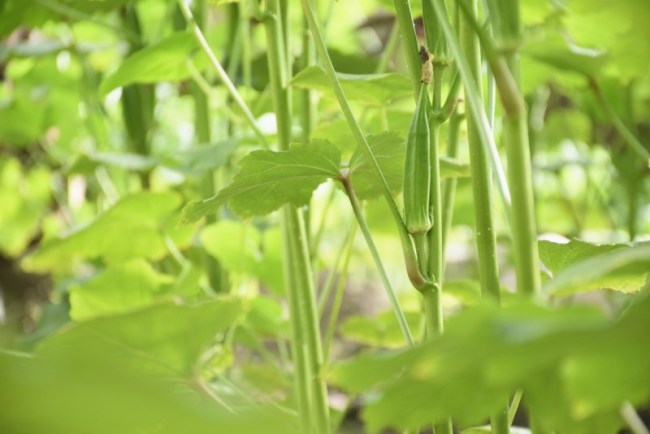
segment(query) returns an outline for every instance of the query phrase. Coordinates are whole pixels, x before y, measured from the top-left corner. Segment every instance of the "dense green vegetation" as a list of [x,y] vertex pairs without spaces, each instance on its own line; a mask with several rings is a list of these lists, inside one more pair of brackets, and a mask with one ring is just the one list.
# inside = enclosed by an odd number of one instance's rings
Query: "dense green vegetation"
[[348,1],[316,0],[4,0],[0,5],[0,364],[1,433],[336,433],[388,432],[581,434],[649,433],[640,414],[650,403],[650,80],[650,4],[645,0],[366,0]]

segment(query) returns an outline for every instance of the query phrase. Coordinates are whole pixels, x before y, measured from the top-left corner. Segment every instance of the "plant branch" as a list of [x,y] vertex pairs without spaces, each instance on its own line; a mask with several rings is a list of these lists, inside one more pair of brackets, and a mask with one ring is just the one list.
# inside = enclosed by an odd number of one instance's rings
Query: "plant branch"
[[647,167],[650,167],[650,152],[638,139],[630,130],[615,112],[603,94],[600,86],[594,76],[587,76],[589,86],[596,97],[597,100],[604,110],[606,114],[618,132],[625,140],[632,150],[634,152],[646,162]]
[[411,332],[398,299],[393,289],[382,262],[370,230],[365,219],[355,191],[348,178],[342,177],[340,180],[346,192],[358,223],[377,268],[381,279],[396,317],[401,330],[406,340],[412,348],[415,344]]
[[650,430],[646,427],[643,421],[636,412],[634,408],[630,403],[626,401],[622,406],[620,410],[621,415],[627,424],[631,431],[635,434],[650,434]]

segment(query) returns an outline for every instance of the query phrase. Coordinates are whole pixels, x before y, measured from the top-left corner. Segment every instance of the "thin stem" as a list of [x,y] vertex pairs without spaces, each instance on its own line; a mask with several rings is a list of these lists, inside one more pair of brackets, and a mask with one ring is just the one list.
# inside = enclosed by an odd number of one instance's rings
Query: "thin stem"
[[257,137],[264,146],[268,146],[264,135],[263,134],[250,110],[211,49],[200,28],[194,18],[191,11],[184,0],[177,0],[182,13],[185,18],[202,50],[208,57],[219,78],[226,87],[231,96],[241,110]]
[[373,239],[371,232],[363,215],[362,209],[355,192],[351,184],[347,178],[340,178],[351,204],[358,223],[374,261],[394,312],[401,330],[406,340],[412,348],[415,344],[411,332],[400,304],[390,282]]
[[284,278],[287,295],[292,334],[292,349],[291,354],[295,371],[294,380],[294,386],[301,424],[301,432],[311,433],[312,418],[311,389],[309,382],[310,375],[306,352],[306,340],[304,328],[302,324],[300,308],[301,304],[299,293],[296,289],[296,284],[293,266],[293,260],[294,252],[291,244],[290,227],[287,223],[288,219],[287,215],[291,211],[288,206],[283,209],[282,229]]
[[324,347],[324,360],[327,365],[330,361],[330,355],[333,339],[337,324],[343,297],[353,245],[356,234],[357,225],[353,225],[350,229],[347,237],[345,241],[345,246],[342,251],[345,252],[337,285],[337,289],[335,295],[332,305],[329,318]]
[[622,406],[620,410],[621,415],[629,427],[633,434],[650,434],[650,430],[646,427],[643,421],[636,412],[634,408],[630,403],[626,401]]
[[309,0],[301,0],[304,12],[321,61],[334,89],[337,99],[360,150],[368,161],[377,180],[397,226],[404,255],[409,278],[415,287],[419,288],[426,284],[427,280],[421,274],[418,269],[416,256],[407,230],[399,210],[392,196],[390,189],[373,153],[353,113],[341,86],[333,66],[311,5]]
[[508,419],[509,425],[512,425],[519,407],[523,393],[523,390],[519,389],[515,392],[515,393],[512,399],[508,412]]
[[381,73],[385,72],[388,66],[388,63],[396,48],[399,41],[400,31],[398,25],[393,25],[390,34],[389,38],[385,46],[380,58],[377,66],[374,73]]
[[322,320],[329,297],[334,286],[334,281],[346,253],[346,247],[350,243],[349,239],[355,231],[355,222],[350,227],[344,240],[343,244],[339,250],[333,266],[328,274],[318,301],[318,310],[319,316]]
[[589,87],[595,95],[597,100],[604,110],[610,121],[619,133],[624,139],[633,152],[634,152],[645,161],[647,167],[650,167],[650,152],[630,130],[612,108],[608,101],[604,96],[600,87],[596,79],[592,76],[588,76]]
[[[321,373],[323,362],[323,352],[316,304],[314,278],[312,272],[307,236],[302,213],[294,206],[288,205],[283,208],[283,217],[282,222],[285,260],[290,263],[285,267],[286,291],[289,297],[292,327],[294,335],[293,347],[295,363],[298,371],[296,380],[303,433],[326,434],[330,432],[329,411],[327,385]],[[267,33],[267,56],[269,67],[269,79],[276,117],[278,135],[278,149],[287,150],[291,139],[291,99],[290,90],[286,85],[290,71],[287,59],[287,42],[283,32],[283,24],[288,5],[277,0],[269,0],[267,4],[268,12],[265,17],[265,25]]]
[[[450,230],[453,217],[454,206],[457,183],[457,178],[451,177],[444,180],[443,191],[442,209],[443,241],[443,264],[445,264],[444,256],[446,251],[447,239]],[[446,153],[448,157],[456,158],[458,154],[458,144],[460,124],[464,116],[456,114],[450,117],[448,133],[447,149]]]

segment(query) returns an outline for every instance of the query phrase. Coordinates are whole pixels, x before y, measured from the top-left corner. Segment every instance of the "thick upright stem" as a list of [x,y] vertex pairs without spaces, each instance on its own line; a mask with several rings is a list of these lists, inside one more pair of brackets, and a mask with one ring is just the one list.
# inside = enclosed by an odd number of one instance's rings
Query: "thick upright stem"
[[[327,388],[320,371],[323,365],[323,355],[316,303],[314,282],[302,213],[295,206],[287,205],[283,210],[284,257],[290,264],[285,269],[285,280],[290,306],[293,335],[293,355],[297,373],[296,384],[299,399],[307,402],[299,402],[299,409],[303,423],[303,433],[327,434],[330,430]],[[270,81],[275,110],[278,134],[278,149],[287,150],[291,139],[291,122],[290,93],[287,84],[289,73],[286,57],[286,42],[282,28],[284,10],[278,0],[270,0],[268,4],[268,14],[265,21],[267,32]],[[303,413],[308,411],[308,417]]]
[[[496,247],[496,241],[492,210],[494,205],[492,200],[491,173],[487,152],[480,142],[479,127],[473,118],[467,118],[468,140],[472,178],[472,186],[476,226],[476,237],[479,266],[479,275],[482,294],[492,296],[496,301],[500,299]],[[462,45],[472,72],[474,86],[480,91],[481,87],[479,47],[478,40],[467,16],[463,15],[460,19],[460,36]],[[473,1],[472,10],[476,9],[476,3]],[[467,101],[470,106],[474,101]]]
[[[508,160],[508,180],[512,198],[512,234],[518,291],[531,297],[538,295],[541,287],[539,268],[539,257],[537,245],[537,230],[532,182],[531,163],[526,107],[518,84],[518,53],[512,53],[504,58],[499,56],[483,34],[482,41],[489,61],[504,110],[503,134]],[[518,0],[505,0],[501,2],[490,2],[490,13],[494,20],[495,32],[499,40],[516,41],[520,36],[520,24]],[[474,29],[480,34],[480,29]]]

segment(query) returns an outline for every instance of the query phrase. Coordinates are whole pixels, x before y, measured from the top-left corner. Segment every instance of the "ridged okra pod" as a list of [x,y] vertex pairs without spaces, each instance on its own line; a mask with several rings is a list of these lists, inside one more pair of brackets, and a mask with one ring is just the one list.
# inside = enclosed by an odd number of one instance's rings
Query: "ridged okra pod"
[[403,181],[404,217],[408,231],[412,234],[420,234],[428,232],[433,224],[430,206],[430,190],[431,178],[429,114],[431,110],[427,88],[432,75],[431,56],[425,47],[421,47],[420,55],[423,66],[419,93],[415,111],[410,126],[407,139]]

